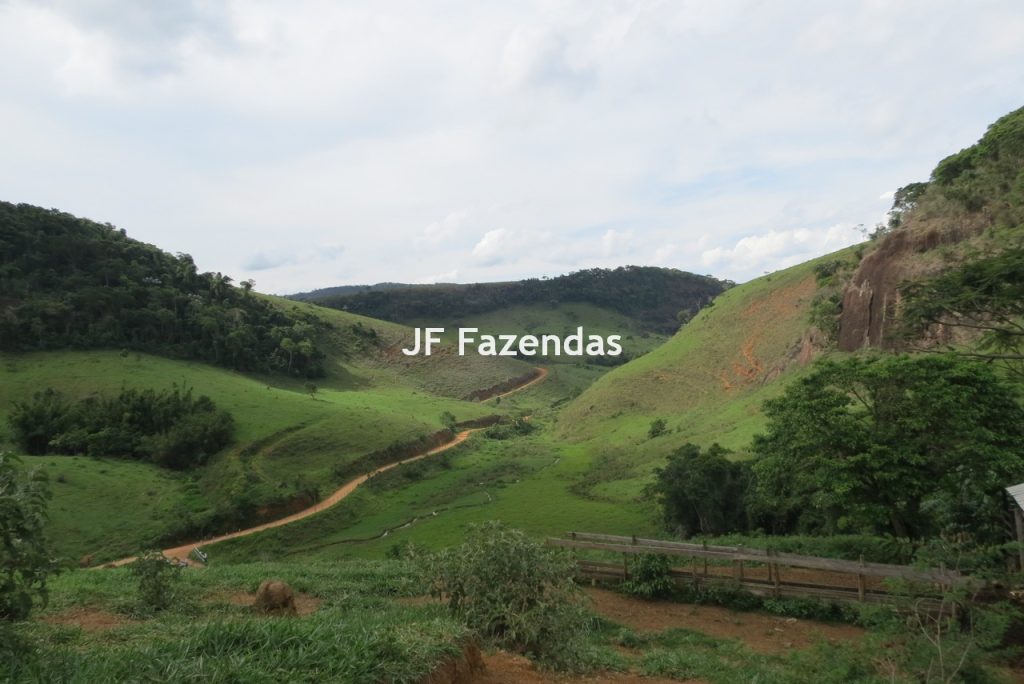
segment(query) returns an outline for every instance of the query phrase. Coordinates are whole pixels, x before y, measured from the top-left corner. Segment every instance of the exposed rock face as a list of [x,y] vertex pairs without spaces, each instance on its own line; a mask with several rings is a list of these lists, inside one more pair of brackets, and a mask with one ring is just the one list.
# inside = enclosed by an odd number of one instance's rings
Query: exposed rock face
[[294,591],[287,583],[277,580],[266,580],[259,585],[253,607],[255,611],[273,615],[282,615],[293,616],[297,614]]
[[981,220],[973,221],[961,220],[953,222],[921,222],[898,230],[882,238],[875,249],[862,259],[843,295],[837,346],[841,351],[852,351],[865,347],[896,348],[900,342],[892,337],[900,309],[900,288],[905,282],[933,276],[948,264],[927,254],[940,246],[954,244],[979,234],[987,224]]

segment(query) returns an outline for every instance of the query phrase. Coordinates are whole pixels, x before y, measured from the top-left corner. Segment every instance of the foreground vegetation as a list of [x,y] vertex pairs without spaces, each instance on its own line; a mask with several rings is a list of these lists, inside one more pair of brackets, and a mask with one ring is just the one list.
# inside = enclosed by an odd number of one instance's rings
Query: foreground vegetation
[[[444,661],[461,656],[470,642],[530,656],[541,668],[573,673],[631,672],[682,680],[698,679],[723,684],[738,682],[885,682],[946,681],[999,682],[1014,654],[1001,646],[1008,619],[998,611],[979,614],[966,631],[949,622],[923,622],[931,632],[908,627],[907,615],[883,608],[859,609],[852,605],[842,617],[867,626],[868,632],[849,640],[767,654],[739,640],[679,627],[641,630],[622,625],[593,612],[583,592],[569,579],[570,558],[512,530],[493,525],[470,532],[477,543],[437,556],[409,547],[396,554],[401,560],[380,561],[247,563],[181,571],[166,586],[166,601],[154,606],[151,588],[131,569],[69,572],[50,582],[50,603],[31,621],[5,626],[3,676],[14,682],[166,681],[176,679],[215,681],[275,681],[418,682]],[[685,588],[663,592],[668,598],[730,606],[742,610],[760,609],[803,620],[838,616],[812,601],[762,602],[737,592],[703,593]],[[266,578],[282,578],[299,593],[299,617],[270,617],[253,611],[253,591]],[[431,587],[444,592],[442,602],[420,599]],[[647,583],[657,578],[656,571],[634,575]],[[636,583],[622,589],[637,592]]]
[[[175,589],[170,606],[154,614],[139,603],[128,569],[102,572],[74,572],[53,582],[51,603],[39,622],[18,626],[16,641],[5,641],[3,649],[18,648],[18,654],[5,653],[2,676],[10,681],[39,682],[159,681],[198,680],[217,682],[343,681],[348,682],[417,682],[445,659],[459,655],[469,631],[437,606],[404,606],[390,599],[420,593],[414,570],[401,563],[306,564],[245,565],[184,573]],[[318,608],[311,614],[293,619],[260,617],[248,608],[257,585],[268,577],[282,577]],[[63,617],[87,612],[111,627],[108,631],[84,631]]]

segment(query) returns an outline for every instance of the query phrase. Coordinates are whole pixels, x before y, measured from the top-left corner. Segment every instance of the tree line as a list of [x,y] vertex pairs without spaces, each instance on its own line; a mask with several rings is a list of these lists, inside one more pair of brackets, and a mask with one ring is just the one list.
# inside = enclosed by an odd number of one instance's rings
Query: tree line
[[399,322],[409,322],[427,319],[450,320],[517,305],[554,305],[571,302],[584,302],[611,309],[630,317],[652,330],[669,333],[679,328],[680,312],[696,312],[733,283],[666,268],[626,266],[613,269],[592,268],[553,278],[494,283],[391,286],[386,289],[372,289],[337,295],[331,289],[297,296],[298,298],[376,318]]
[[146,461],[163,467],[180,470],[200,466],[219,450],[232,442],[235,421],[227,411],[219,410],[208,396],[193,397],[191,389],[174,388],[165,391],[126,389],[111,397],[90,397],[74,402],[68,401],[57,391],[49,389],[36,393],[31,400],[15,403],[8,420],[16,443],[28,454],[76,454]]
[[233,287],[232,279],[220,273],[200,273],[189,254],[173,255],[127,237],[125,231],[60,212],[23,204],[0,203],[0,351],[102,348],[124,348],[176,358],[193,359],[241,371],[276,372],[309,378],[323,376],[325,356],[315,341],[327,325],[315,316],[283,312],[255,294],[250,280]]

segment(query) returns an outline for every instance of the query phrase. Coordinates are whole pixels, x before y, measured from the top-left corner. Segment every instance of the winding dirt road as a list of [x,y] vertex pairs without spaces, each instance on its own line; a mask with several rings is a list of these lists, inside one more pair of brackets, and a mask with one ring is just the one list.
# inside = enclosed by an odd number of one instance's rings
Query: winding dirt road
[[495,395],[483,400],[484,402],[502,398],[503,397],[522,391],[546,379],[548,373],[548,369],[543,367],[537,367],[538,374],[533,378],[525,383],[503,393]]
[[[304,510],[270,522],[204,540],[162,550],[161,553],[168,558],[186,561],[191,565],[196,563],[188,557],[193,549],[214,544],[223,541],[282,526],[314,515],[335,505],[347,497],[370,478],[406,463],[413,462],[446,451],[464,442],[471,433],[486,428],[475,428],[461,431],[450,441],[415,456],[379,467],[371,472],[357,477],[347,482],[329,496]],[[538,376],[515,388],[498,396],[503,396],[524,390],[545,379],[548,373],[547,368],[538,368]],[[133,556],[108,563],[102,567],[117,567],[133,562],[137,557]]]

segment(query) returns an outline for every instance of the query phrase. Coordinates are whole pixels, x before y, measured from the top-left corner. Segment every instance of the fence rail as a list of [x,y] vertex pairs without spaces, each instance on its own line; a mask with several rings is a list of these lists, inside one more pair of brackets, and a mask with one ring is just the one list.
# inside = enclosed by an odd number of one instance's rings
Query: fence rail
[[[563,538],[548,538],[547,545],[580,550],[604,551],[623,554],[623,564],[581,560],[577,564],[582,575],[596,579],[628,579],[628,557],[639,554],[657,554],[691,559],[691,568],[673,568],[671,574],[677,581],[687,579],[704,582],[737,584],[757,595],[798,596],[867,602],[892,601],[893,595],[881,580],[894,579],[921,585],[936,595],[955,586],[978,586],[978,581],[949,568],[920,568],[901,565],[834,559],[750,548],[689,543],[592,533],[570,532]],[[721,565],[708,567],[717,560]]]

